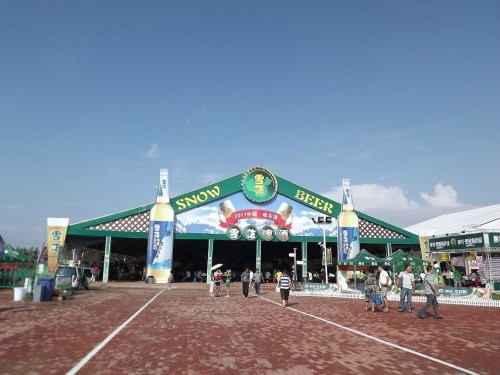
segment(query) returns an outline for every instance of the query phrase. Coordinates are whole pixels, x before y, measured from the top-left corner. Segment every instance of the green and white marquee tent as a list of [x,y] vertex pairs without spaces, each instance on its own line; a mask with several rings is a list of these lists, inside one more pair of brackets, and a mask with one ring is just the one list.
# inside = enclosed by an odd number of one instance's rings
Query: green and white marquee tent
[[[181,259],[186,254],[206,257],[206,270],[210,270],[219,248],[230,246],[234,251],[234,258],[239,256],[239,247],[249,249],[255,268],[261,268],[264,258],[272,256],[273,251],[289,252],[295,246],[303,261],[302,274],[307,275],[308,252],[318,249],[317,243],[323,240],[323,228],[316,225],[311,219],[320,216],[329,216],[335,219],[332,224],[324,227],[327,246],[336,247],[337,233],[336,218],[342,209],[339,203],[276,175],[262,168],[256,167],[244,172],[198,189],[170,198],[175,215],[174,251],[173,258]],[[111,253],[125,254],[133,256],[145,256],[147,248],[149,214],[154,202],[145,205],[91,220],[75,223],[69,226],[65,249],[80,248],[90,248],[104,251],[104,282],[107,278],[106,268],[109,263]],[[389,255],[393,246],[418,249],[419,240],[417,235],[356,210],[359,220],[360,243],[362,247],[369,248],[372,253],[375,247],[383,257]],[[245,194],[245,178],[256,170],[266,173],[272,181],[273,195],[268,201],[258,202]],[[248,237],[245,229],[249,227],[255,227],[260,234],[255,238]],[[232,237],[235,232],[240,234]]]

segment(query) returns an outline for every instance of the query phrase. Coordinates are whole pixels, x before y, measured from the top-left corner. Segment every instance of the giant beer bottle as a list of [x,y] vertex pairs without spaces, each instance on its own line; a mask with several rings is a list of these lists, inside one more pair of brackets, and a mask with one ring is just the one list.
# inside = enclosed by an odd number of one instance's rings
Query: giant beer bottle
[[343,179],[343,190],[342,211],[338,217],[338,236],[339,256],[341,261],[355,257],[360,252],[359,231],[359,219],[354,211],[353,206],[349,179]]
[[174,211],[170,204],[168,188],[168,169],[160,169],[160,180],[156,200],[156,202],[151,209],[150,214],[148,243],[147,260],[147,277],[154,277],[154,280],[159,283],[167,283],[171,270],[173,246],[174,222]]

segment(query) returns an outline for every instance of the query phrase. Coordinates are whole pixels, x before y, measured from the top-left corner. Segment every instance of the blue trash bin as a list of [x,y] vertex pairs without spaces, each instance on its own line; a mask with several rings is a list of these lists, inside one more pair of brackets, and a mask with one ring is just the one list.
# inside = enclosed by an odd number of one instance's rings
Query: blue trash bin
[[52,295],[55,277],[39,277],[38,280],[37,285],[41,285],[44,286],[42,296],[42,301],[51,301],[52,299]]

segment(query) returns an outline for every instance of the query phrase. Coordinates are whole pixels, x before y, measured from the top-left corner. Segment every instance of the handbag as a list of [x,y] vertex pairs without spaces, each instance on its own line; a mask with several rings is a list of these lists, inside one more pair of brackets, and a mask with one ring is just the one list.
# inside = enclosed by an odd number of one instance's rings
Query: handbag
[[380,293],[375,293],[374,296],[374,303],[377,305],[381,305],[382,303],[382,299]]

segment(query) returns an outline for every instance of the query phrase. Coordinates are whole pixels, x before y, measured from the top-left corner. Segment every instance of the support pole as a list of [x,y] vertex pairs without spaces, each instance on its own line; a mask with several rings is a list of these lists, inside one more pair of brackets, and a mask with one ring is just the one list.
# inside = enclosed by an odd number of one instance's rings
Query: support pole
[[261,263],[261,258],[262,248],[261,250],[262,245],[262,241],[258,240],[256,242],[256,262],[255,269],[259,269],[261,272],[262,274]]
[[302,242],[301,251],[302,249],[302,263],[303,261],[302,268],[302,279],[308,281],[308,274],[307,255],[307,242]]
[[209,284],[211,280],[211,270],[213,259],[213,251],[214,241],[213,239],[209,239],[208,241],[208,245],[207,264],[207,270],[206,275],[207,273],[206,282],[208,284]]
[[105,243],[105,252],[103,270],[103,282],[106,283],[108,282],[109,274],[110,252],[111,254],[111,238],[110,236],[106,236]]
[[323,245],[324,253],[325,271],[325,283],[328,284],[328,270],[327,255],[326,236],[326,230],[324,225],[322,225],[323,233]]

